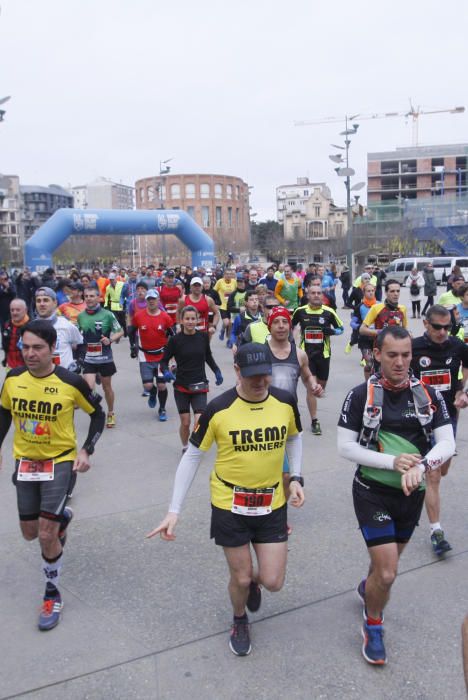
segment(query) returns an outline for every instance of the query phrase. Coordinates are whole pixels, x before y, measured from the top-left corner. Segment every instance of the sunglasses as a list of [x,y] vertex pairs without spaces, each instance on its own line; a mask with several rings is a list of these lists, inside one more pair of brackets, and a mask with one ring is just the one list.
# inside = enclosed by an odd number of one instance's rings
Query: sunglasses
[[450,331],[452,327],[452,325],[451,323],[447,325],[443,324],[433,323],[429,321],[428,323],[436,330],[442,330]]
[[265,307],[267,310],[271,310],[277,307],[276,306],[276,305],[266,305]]

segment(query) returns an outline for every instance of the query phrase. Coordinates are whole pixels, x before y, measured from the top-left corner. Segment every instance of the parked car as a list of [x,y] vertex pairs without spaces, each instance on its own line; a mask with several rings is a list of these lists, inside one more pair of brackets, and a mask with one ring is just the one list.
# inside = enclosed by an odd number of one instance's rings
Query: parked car
[[442,284],[445,283],[446,279],[455,265],[459,266],[464,277],[468,282],[468,257],[433,257],[434,274],[438,284]]
[[394,279],[403,284],[404,284],[412,269],[416,267],[420,272],[433,259],[429,257],[409,257],[407,258],[402,258],[396,259],[389,264],[385,269],[387,275],[387,279]]

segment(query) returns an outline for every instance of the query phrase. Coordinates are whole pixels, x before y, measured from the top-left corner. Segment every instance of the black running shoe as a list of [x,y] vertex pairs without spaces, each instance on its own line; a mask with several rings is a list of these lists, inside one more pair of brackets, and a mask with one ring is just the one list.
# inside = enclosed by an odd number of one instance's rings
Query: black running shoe
[[261,605],[262,596],[260,587],[255,581],[251,581],[247,600],[246,605],[249,611],[254,612],[258,611]]
[[451,546],[445,538],[444,530],[438,529],[433,532],[431,536],[431,542],[434,552],[437,556],[441,556],[451,550],[452,548]]
[[234,618],[231,628],[229,645],[231,650],[235,655],[242,656],[248,655],[251,651],[250,635],[248,618],[246,614],[243,618]]

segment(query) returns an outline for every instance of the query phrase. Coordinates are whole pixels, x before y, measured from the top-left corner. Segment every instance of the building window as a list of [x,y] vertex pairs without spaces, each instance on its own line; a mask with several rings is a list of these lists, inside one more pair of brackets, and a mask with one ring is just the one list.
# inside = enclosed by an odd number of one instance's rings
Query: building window
[[232,227],[232,207],[228,207],[227,211],[228,213],[228,226],[231,227]]
[[170,189],[171,195],[171,199],[180,199],[180,184],[172,184]]
[[209,227],[210,225],[210,210],[209,206],[203,206],[201,207],[202,211],[202,226],[205,227]]
[[9,216],[10,221],[15,221],[15,212],[11,212],[10,211]]
[[226,185],[226,198],[228,199],[232,199],[232,185]]
[[195,207],[193,206],[188,206],[186,210],[188,214],[191,218],[195,219]]
[[195,198],[195,184],[193,183],[187,183],[185,186],[185,196],[187,199],[191,199]]
[[320,209],[321,209],[320,205],[315,205],[314,208],[314,212],[316,217],[320,217]]
[[239,228],[240,226],[240,212],[239,208],[236,208],[236,227]]
[[236,185],[236,198],[239,199],[240,199],[240,186]]
[[304,190],[304,197],[308,197],[309,195],[309,190]]
[[336,222],[335,225],[335,234],[341,236],[343,233],[343,222]]
[[216,206],[216,212],[215,210],[216,220],[216,225],[217,227],[221,227],[222,225],[222,210],[221,206]]
[[153,202],[155,197],[155,191],[153,186],[149,186],[147,189],[147,198],[149,202]]
[[200,186],[200,196],[202,199],[206,199],[210,198],[210,185],[207,183],[202,183]]
[[142,186],[140,189],[140,201],[143,202],[145,201],[145,190]]
[[214,188],[215,198],[217,199],[221,199],[222,197],[222,184],[218,184],[220,183],[216,184],[215,184]]

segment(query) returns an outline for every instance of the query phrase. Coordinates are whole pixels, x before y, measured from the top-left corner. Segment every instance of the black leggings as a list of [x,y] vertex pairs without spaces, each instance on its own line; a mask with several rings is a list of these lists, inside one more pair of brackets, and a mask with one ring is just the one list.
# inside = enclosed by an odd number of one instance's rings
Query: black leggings
[[412,301],[412,311],[414,317],[416,314],[420,315],[420,307],[421,303],[420,300],[416,300],[418,301]]
[[424,315],[428,308],[432,306],[434,303],[434,296],[432,295],[428,295],[426,301],[426,302],[422,311],[423,316]]

